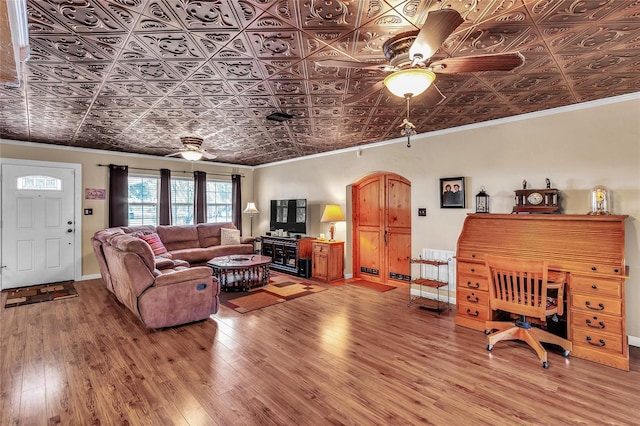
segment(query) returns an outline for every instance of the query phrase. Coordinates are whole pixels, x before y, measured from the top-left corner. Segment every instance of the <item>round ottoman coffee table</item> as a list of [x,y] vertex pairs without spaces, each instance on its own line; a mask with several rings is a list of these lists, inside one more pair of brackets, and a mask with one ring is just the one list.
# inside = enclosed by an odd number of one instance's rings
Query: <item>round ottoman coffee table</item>
[[213,271],[213,276],[219,280],[221,289],[228,290],[233,288],[245,291],[256,285],[267,285],[269,277],[269,264],[273,261],[271,257],[260,255],[231,255],[215,257],[206,263],[211,267]]

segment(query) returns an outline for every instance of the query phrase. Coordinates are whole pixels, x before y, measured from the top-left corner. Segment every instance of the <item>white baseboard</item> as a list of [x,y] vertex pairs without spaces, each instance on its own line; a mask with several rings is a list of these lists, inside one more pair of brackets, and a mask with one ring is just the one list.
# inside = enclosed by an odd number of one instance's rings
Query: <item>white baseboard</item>
[[632,336],[628,336],[628,342],[630,346],[639,347],[640,347],[640,337]]
[[100,279],[101,277],[101,275],[99,274],[93,274],[91,275],[84,275],[81,277],[81,281],[97,279]]
[[344,279],[349,279],[353,278],[353,274],[344,274]]

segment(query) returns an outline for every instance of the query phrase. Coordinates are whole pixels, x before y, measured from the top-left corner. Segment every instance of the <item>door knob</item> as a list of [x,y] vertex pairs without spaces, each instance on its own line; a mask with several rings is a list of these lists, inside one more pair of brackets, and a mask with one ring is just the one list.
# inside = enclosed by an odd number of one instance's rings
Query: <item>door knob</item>
[[68,225],[72,225],[74,223],[72,221],[68,221],[67,223]]
[[68,233],[72,233],[73,231],[73,229],[67,229],[66,233],[67,232]]

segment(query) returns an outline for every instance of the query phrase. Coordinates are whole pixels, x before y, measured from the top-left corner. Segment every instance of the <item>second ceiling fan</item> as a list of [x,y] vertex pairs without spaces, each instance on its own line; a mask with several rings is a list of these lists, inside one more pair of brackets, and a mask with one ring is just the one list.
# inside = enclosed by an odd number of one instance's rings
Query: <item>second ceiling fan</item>
[[401,33],[386,41],[383,46],[383,51],[390,65],[371,64],[363,62],[344,60],[321,60],[315,62],[321,66],[372,69],[376,69],[392,73],[383,80],[363,91],[344,100],[345,105],[354,103],[386,87],[395,95],[409,99],[426,91],[426,103],[436,105],[446,99],[433,83],[436,77],[436,73],[447,74],[492,71],[510,71],[524,64],[524,56],[518,52],[448,58],[431,62],[432,57],[445,41],[464,20],[456,9],[442,9],[429,12],[424,24],[420,30]]

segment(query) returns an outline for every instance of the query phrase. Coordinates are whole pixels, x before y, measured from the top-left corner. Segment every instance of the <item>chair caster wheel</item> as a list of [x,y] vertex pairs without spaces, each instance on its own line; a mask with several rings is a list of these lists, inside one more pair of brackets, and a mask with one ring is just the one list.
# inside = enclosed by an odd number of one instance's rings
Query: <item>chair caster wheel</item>
[[542,367],[545,369],[549,368],[548,367],[548,362],[544,361],[542,363]]
[[487,351],[492,351],[493,347],[493,345],[489,344],[487,346]]
[[568,357],[570,353],[570,351],[568,350],[563,350],[562,355],[564,357]]

